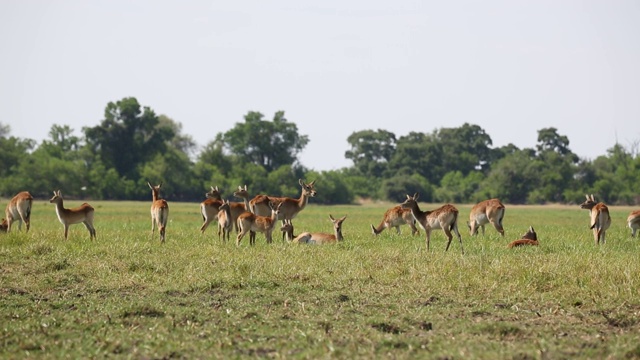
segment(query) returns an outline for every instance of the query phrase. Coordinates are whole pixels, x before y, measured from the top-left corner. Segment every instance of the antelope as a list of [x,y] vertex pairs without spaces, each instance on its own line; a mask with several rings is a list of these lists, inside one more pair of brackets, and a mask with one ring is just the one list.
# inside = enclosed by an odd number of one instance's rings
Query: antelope
[[294,228],[291,220],[283,220],[283,224],[280,229],[282,233],[283,239],[283,243],[286,239],[287,242],[291,242],[296,236],[294,234]]
[[6,233],[8,228],[8,224],[6,220],[6,219],[3,218],[0,223],[0,232]]
[[272,243],[272,233],[277,220],[277,218],[283,203],[275,205],[270,202],[269,204],[271,211],[271,216],[268,217],[264,216],[260,216],[250,212],[245,212],[240,215],[237,220],[239,231],[236,240],[236,246],[240,246],[241,239],[245,236],[247,232],[251,232],[250,237],[250,245],[255,245],[255,232],[260,232],[265,234],[267,243]]
[[593,194],[589,195],[586,195],[586,201],[580,205],[580,209],[588,209],[590,212],[590,229],[593,229],[594,238],[596,245],[602,244],[606,243],[605,237],[606,231],[609,227],[611,223],[611,219],[609,213],[608,208],[603,202],[596,203]]
[[232,217],[230,209],[230,203],[226,199],[220,207],[217,215],[218,225],[218,237],[225,241],[229,240],[230,236],[231,229],[232,223]]
[[471,219],[467,223],[471,236],[478,234],[478,229],[481,228],[483,237],[485,233],[485,225],[489,223],[504,237],[504,230],[502,222],[505,212],[505,207],[499,199],[489,199],[476,204],[471,210],[469,218]]
[[250,211],[249,198],[249,194],[247,189],[247,185],[244,185],[244,187],[238,185],[238,190],[234,191],[233,194],[236,197],[243,199],[243,202],[230,202],[231,220],[237,233],[239,231],[237,223],[237,220],[240,215],[246,211]]
[[94,209],[89,203],[84,203],[78,207],[70,209],[64,208],[62,195],[60,190],[56,191],[53,191],[54,196],[48,202],[56,204],[56,213],[59,220],[64,225],[64,236],[66,241],[68,238],[68,230],[70,225],[74,224],[83,223],[89,232],[91,240],[96,238],[96,231],[93,225],[94,215]]
[[344,240],[342,233],[342,224],[347,216],[338,219],[334,219],[331,214],[329,216],[331,221],[332,221],[334,229],[334,234],[322,233],[311,233],[307,232],[299,234],[296,238],[293,239],[292,243],[305,244],[316,244],[318,245],[334,243]]
[[531,245],[532,246],[538,246],[539,244],[536,233],[532,226],[531,225],[525,234],[521,236],[521,239],[510,242],[507,247],[509,248],[513,248],[515,247]]
[[253,198],[250,202],[250,207],[252,212],[257,215],[266,216],[269,212],[268,205],[270,201],[276,205],[282,203],[280,214],[280,218],[290,220],[294,218],[301,211],[305,208],[310,197],[313,197],[317,194],[314,188],[315,180],[309,183],[304,183],[302,179],[299,179],[299,183],[302,191],[299,199],[297,199],[286,197],[274,197],[263,195],[259,195]]
[[381,233],[385,228],[396,228],[397,234],[401,234],[400,226],[407,224],[411,227],[412,235],[419,233],[419,231],[415,225],[415,219],[414,219],[410,209],[403,209],[399,204],[387,210],[384,214],[383,218],[381,222],[376,229],[372,223],[371,228],[373,235],[377,235]]
[[636,232],[640,227],[640,210],[637,210],[630,213],[627,219],[628,226],[632,231],[632,237],[636,237]]
[[26,232],[28,232],[30,228],[30,220],[33,198],[30,193],[26,191],[22,191],[14,196],[6,207],[5,211],[6,231],[10,232],[14,222],[18,221],[18,229],[21,230],[22,223],[24,222],[26,227]]
[[419,194],[415,193],[413,197],[407,194],[407,198],[400,206],[405,209],[410,209],[416,221],[426,232],[426,241],[427,251],[429,251],[430,243],[431,231],[435,229],[442,229],[445,233],[448,239],[447,245],[445,251],[448,251],[453,237],[451,233],[452,229],[455,232],[459,240],[462,254],[464,254],[463,246],[461,236],[458,230],[457,221],[459,212],[456,207],[450,204],[446,204],[432,211],[421,211],[417,202]]
[[222,203],[220,192],[217,186],[215,188],[211,185],[211,190],[205,194],[206,198],[200,205],[201,212],[202,216],[204,222],[200,229],[203,234],[207,228],[212,221],[217,218],[218,210]]
[[169,214],[169,207],[167,201],[163,199],[160,199],[159,194],[160,189],[163,183],[162,182],[154,187],[151,183],[147,182],[149,187],[152,192],[151,218],[152,226],[152,236],[155,232],[156,224],[159,229],[160,237],[161,240],[164,244],[165,238],[166,227],[167,223]]

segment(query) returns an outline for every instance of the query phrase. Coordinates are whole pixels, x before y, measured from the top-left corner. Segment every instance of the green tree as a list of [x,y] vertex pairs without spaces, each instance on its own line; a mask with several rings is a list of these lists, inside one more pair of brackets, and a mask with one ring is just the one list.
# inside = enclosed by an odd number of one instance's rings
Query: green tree
[[[22,139],[10,136],[10,126],[0,123],[0,193],[13,196],[14,188],[13,182],[17,179],[9,180],[8,178],[16,169],[21,162],[29,158],[30,152],[36,144],[34,140],[28,139]],[[26,182],[18,182],[23,184]]]
[[491,137],[479,126],[466,123],[457,128],[442,128],[435,132],[435,137],[442,147],[443,152],[442,165],[445,172],[460,171],[465,176],[473,171],[480,170],[484,172],[488,170],[492,159],[492,150],[491,152],[492,141]]
[[397,142],[396,150],[389,165],[389,171],[385,174],[385,178],[395,177],[399,175],[405,176],[409,176],[416,173],[425,178],[432,184],[438,184],[444,174],[442,163],[443,152],[442,145],[434,140],[433,136],[422,133],[414,132],[410,132],[408,135],[400,137]]
[[356,169],[366,176],[380,177],[385,170],[395,151],[396,145],[396,138],[394,134],[385,130],[378,129],[377,131],[369,130],[364,130],[352,133],[347,139],[351,149],[345,152],[345,158],[350,159],[353,163]]
[[169,126],[159,127],[159,117],[148,107],[141,108],[136,98],[130,97],[114,102],[109,102],[105,108],[104,117],[100,125],[93,127],[87,127],[83,128],[88,146],[92,153],[96,155],[107,168],[115,168],[120,175],[132,179],[139,179],[139,166],[153,159],[156,155],[166,152],[168,142],[172,140],[175,134]]
[[309,142],[307,135],[299,135],[296,124],[287,121],[283,111],[276,112],[272,121],[263,120],[264,115],[253,111],[244,116],[244,123],[236,123],[234,127],[225,133],[217,136],[216,141],[221,142],[232,155],[237,155],[244,162],[252,163],[264,167],[269,173],[283,165],[297,164],[297,156]]

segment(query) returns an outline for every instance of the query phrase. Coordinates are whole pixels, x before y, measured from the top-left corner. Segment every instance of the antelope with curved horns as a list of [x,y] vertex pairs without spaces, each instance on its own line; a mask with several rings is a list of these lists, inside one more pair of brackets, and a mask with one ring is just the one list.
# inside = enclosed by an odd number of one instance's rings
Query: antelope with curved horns
[[163,184],[161,181],[158,185],[154,186],[149,182],[147,182],[149,187],[152,192],[152,203],[150,213],[151,213],[152,229],[152,236],[155,232],[156,225],[159,228],[160,238],[163,243],[165,241],[165,237],[166,227],[168,219],[169,213],[169,208],[168,204],[166,200],[160,198],[159,193]]
[[485,233],[485,225],[489,223],[504,237],[504,229],[502,223],[505,212],[505,207],[500,200],[495,198],[480,202],[471,209],[469,222],[467,222],[470,231],[470,235],[478,235],[478,228],[481,228],[483,237]]
[[451,231],[455,232],[459,240],[462,254],[464,254],[464,251],[461,236],[458,230],[457,221],[459,212],[456,207],[450,204],[446,204],[441,207],[431,211],[421,211],[417,202],[419,194],[415,193],[413,197],[407,194],[407,199],[401,204],[402,208],[406,208],[411,209],[413,215],[416,220],[425,231],[426,233],[426,241],[427,251],[430,247],[430,241],[431,231],[435,229],[442,229],[445,233],[448,239],[447,245],[445,251],[448,251],[453,237]]
[[68,230],[70,225],[74,224],[83,223],[89,232],[91,240],[96,238],[96,231],[93,224],[94,216],[94,209],[89,203],[84,203],[78,207],[69,209],[64,208],[62,195],[60,190],[57,191],[53,191],[54,195],[50,200],[50,203],[54,203],[56,206],[56,213],[59,220],[64,225],[64,236],[66,241],[68,238]]
[[586,195],[586,200],[580,206],[581,209],[588,209],[590,212],[590,229],[593,229],[594,238],[596,245],[606,243],[605,234],[611,223],[611,220],[608,208],[604,203],[595,201],[593,194],[589,195]]
[[22,223],[24,222],[26,227],[26,232],[28,232],[30,228],[30,220],[33,198],[30,193],[26,191],[22,191],[15,195],[10,201],[6,207],[5,212],[5,218],[2,225],[0,227],[8,232],[11,231],[12,224],[17,221],[18,223],[18,229],[21,230]]
[[314,197],[316,195],[316,191],[314,188],[315,180],[309,183],[305,183],[302,179],[299,179],[299,184],[301,187],[301,193],[300,198],[296,199],[287,197],[275,197],[264,195],[259,195],[253,198],[250,202],[251,211],[255,214],[261,216],[266,216],[271,213],[268,205],[270,202],[276,205],[282,203],[279,219],[292,219],[301,211],[305,208],[310,197]]

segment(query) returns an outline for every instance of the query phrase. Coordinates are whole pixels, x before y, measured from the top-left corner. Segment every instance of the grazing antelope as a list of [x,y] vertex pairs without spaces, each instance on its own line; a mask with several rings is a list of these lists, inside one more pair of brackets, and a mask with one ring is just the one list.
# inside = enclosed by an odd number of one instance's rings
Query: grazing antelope
[[291,220],[283,220],[283,223],[280,229],[282,233],[283,239],[283,243],[286,239],[287,242],[291,242],[296,236],[294,234],[294,227]]
[[461,236],[458,230],[457,221],[459,211],[458,211],[456,207],[450,204],[446,204],[441,207],[431,211],[421,211],[417,202],[419,195],[417,192],[413,197],[408,195],[406,200],[401,204],[402,208],[406,208],[411,209],[412,214],[417,222],[426,231],[426,239],[427,251],[430,247],[430,241],[431,231],[434,229],[442,229],[445,233],[448,239],[447,245],[445,251],[448,251],[450,245],[453,237],[451,233],[452,229],[455,232],[459,240],[462,254],[464,254],[463,246]]
[[160,237],[161,241],[164,242],[165,238],[166,227],[168,219],[169,213],[169,208],[168,204],[166,200],[160,198],[159,193],[161,187],[163,183],[161,183],[155,186],[148,182],[148,186],[152,191],[152,203],[150,213],[151,211],[152,231],[152,236],[155,232],[156,224],[159,229]]
[[539,244],[536,233],[532,226],[531,225],[525,234],[521,236],[521,239],[513,241],[512,242],[508,244],[508,248],[512,248],[522,246],[538,246]]
[[5,211],[6,231],[10,232],[14,222],[18,221],[18,228],[20,231],[23,221],[26,227],[26,232],[28,232],[30,228],[30,218],[33,200],[33,198],[28,191],[23,191],[14,196],[6,207]]
[[632,231],[632,237],[636,237],[636,232],[640,227],[640,210],[637,210],[630,213],[627,219],[628,226]]
[[225,241],[225,242],[229,240],[232,226],[232,217],[230,209],[230,203],[226,199],[220,207],[217,215],[218,225],[218,235],[221,239]]
[[56,191],[53,191],[54,195],[50,200],[50,203],[54,203],[56,206],[56,213],[59,220],[64,225],[64,236],[66,241],[68,238],[68,230],[70,225],[74,224],[83,223],[89,232],[90,234],[90,239],[96,239],[96,231],[93,225],[94,215],[94,208],[87,203],[84,203],[80,206],[75,208],[69,209],[64,208],[62,195],[60,190]]
[[590,229],[593,229],[593,232],[596,245],[606,243],[605,234],[611,223],[611,220],[608,208],[605,204],[601,202],[597,203],[594,198],[593,194],[589,195],[586,195],[586,201],[580,205],[580,209],[588,209],[590,212]]
[[418,234],[419,231],[415,225],[415,220],[412,214],[410,209],[403,209],[399,204],[387,210],[384,214],[383,218],[381,222],[376,229],[372,223],[371,228],[373,235],[377,235],[381,233],[385,228],[396,228],[397,234],[401,234],[400,226],[407,224],[411,227],[412,235]]
[[299,234],[296,238],[293,239],[292,243],[305,244],[316,244],[318,245],[334,243],[344,240],[342,233],[342,224],[347,216],[338,219],[334,219],[330,214],[329,216],[331,221],[332,221],[334,229],[334,234],[322,233],[311,233],[307,232]]
[[3,218],[0,223],[0,232],[6,233],[8,228],[8,224],[6,220],[6,219]]
[[478,228],[481,228],[483,237],[485,233],[485,225],[489,223],[504,237],[504,230],[502,222],[505,212],[505,207],[499,199],[489,199],[476,204],[472,209],[470,213],[470,219],[467,223],[470,231],[470,235],[478,235]]
[[212,221],[217,218],[218,210],[222,203],[220,192],[217,186],[215,188],[211,185],[211,189],[209,192],[205,193],[206,199],[200,204],[201,214],[204,222],[200,229],[203,234],[207,228]]
[[250,202],[250,207],[252,212],[257,215],[263,216],[267,216],[270,212],[268,205],[271,202],[277,205],[281,203],[283,204],[280,211],[280,219],[292,219],[301,211],[305,208],[310,197],[313,197],[317,194],[314,188],[315,180],[309,183],[304,183],[302,179],[299,179],[299,183],[302,191],[299,199],[297,199],[286,197],[275,197],[263,195],[259,195],[253,198]]
[[271,211],[271,216],[268,217],[264,216],[260,216],[250,212],[245,212],[240,215],[237,220],[239,231],[236,240],[236,245],[239,246],[242,238],[246,235],[247,232],[251,232],[250,237],[250,245],[255,245],[255,232],[260,232],[265,234],[267,243],[272,243],[272,233],[277,220],[277,218],[283,203],[276,205],[269,203]]

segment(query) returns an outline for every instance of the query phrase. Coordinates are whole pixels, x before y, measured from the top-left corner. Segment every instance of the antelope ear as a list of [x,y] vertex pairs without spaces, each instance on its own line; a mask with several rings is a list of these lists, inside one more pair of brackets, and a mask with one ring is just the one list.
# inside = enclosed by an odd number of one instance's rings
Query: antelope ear
[[419,197],[419,193],[417,192],[416,192],[413,197],[413,199],[417,201]]
[[594,202],[595,202],[595,199],[593,194],[589,195],[591,196],[591,201]]
[[335,219],[331,216],[333,215],[329,214],[330,219],[333,221],[335,221]]
[[299,179],[299,185],[304,186],[304,183],[302,179]]
[[316,180],[313,180],[313,181],[308,184],[308,185],[313,186],[315,184]]
[[535,232],[534,228],[531,226],[530,225],[529,231],[534,232]]
[[147,183],[149,187],[149,188],[153,190],[154,189],[150,182],[148,180]]
[[161,182],[158,184],[158,188],[161,188],[163,184],[163,182]]

